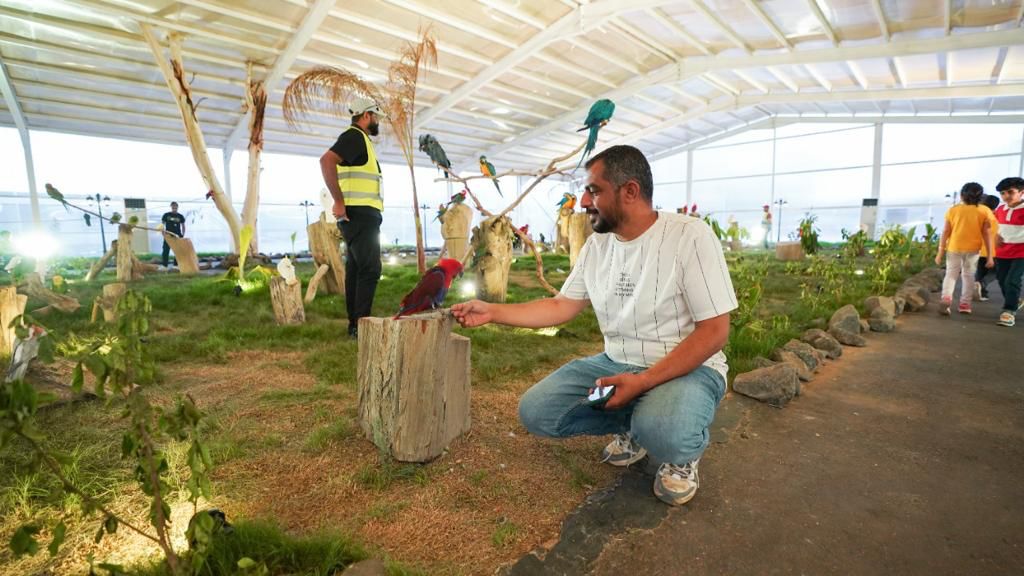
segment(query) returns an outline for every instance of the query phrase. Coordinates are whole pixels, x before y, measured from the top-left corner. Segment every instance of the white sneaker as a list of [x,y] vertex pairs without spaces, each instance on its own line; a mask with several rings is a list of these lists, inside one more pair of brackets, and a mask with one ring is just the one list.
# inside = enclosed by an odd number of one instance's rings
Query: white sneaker
[[602,461],[615,466],[623,467],[628,466],[642,459],[647,454],[646,450],[633,440],[630,433],[614,435],[612,442],[605,447],[602,452]]
[[654,483],[653,490],[656,496],[665,503],[675,506],[685,504],[693,498],[699,486],[698,459],[684,465],[679,465],[664,463],[658,469]]
[[985,300],[982,296],[981,284],[977,282],[974,285],[974,298],[972,298],[976,301],[981,301]]

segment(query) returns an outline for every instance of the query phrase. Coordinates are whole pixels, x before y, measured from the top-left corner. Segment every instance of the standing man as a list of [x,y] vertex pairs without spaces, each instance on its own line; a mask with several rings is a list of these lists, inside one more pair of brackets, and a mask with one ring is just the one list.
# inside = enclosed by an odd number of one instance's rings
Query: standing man
[[764,233],[763,242],[763,247],[767,250],[769,247],[769,240],[772,229],[772,214],[770,209],[770,205],[764,205],[761,221],[761,227]]
[[[466,328],[491,322],[530,328],[553,326],[571,320],[589,304],[593,306],[604,337],[605,353],[569,362],[528,390],[520,400],[519,415],[528,432],[547,437],[615,434],[613,441],[603,450],[604,461],[616,466],[627,466],[649,454],[661,464],[652,487],[657,498],[671,505],[681,505],[692,499],[699,485],[698,462],[709,441],[708,428],[726,388],[727,363],[722,351],[729,334],[729,312],[738,307],[720,243],[708,225],[699,219],[654,211],[652,207],[653,185],[650,167],[642,152],[632,146],[614,146],[587,160],[587,182],[581,201],[594,229],[558,296],[519,304],[495,304],[474,300],[451,307],[455,317]],[[595,387],[615,386],[611,397],[600,409],[588,405],[588,393]]]
[[[171,211],[163,214],[162,221],[164,232],[173,234],[179,237],[184,237],[185,229],[185,217],[178,212],[178,205],[175,201],[170,204]],[[165,238],[162,248],[162,264],[166,269],[169,264],[170,247]],[[177,261],[175,257],[175,265]]]
[[370,315],[376,288],[381,274],[380,234],[383,206],[381,193],[382,173],[370,136],[377,136],[379,132],[379,119],[384,116],[376,102],[367,98],[357,98],[350,104],[351,126],[339,136],[336,142],[319,160],[324,181],[334,201],[332,212],[347,246],[345,294],[350,337],[357,337],[358,319]]

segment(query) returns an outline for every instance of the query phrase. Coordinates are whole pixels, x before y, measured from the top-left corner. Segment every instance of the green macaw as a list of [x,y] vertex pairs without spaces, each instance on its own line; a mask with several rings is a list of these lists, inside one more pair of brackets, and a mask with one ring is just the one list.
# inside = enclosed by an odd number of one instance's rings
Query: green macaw
[[596,147],[598,133],[601,127],[608,123],[612,117],[614,112],[615,106],[614,102],[608,99],[602,99],[595,102],[591,107],[589,111],[583,127],[576,131],[589,130],[587,141],[583,154],[576,168],[578,169],[582,163]]
[[68,210],[67,202],[60,191],[50,184],[46,182],[45,187],[46,191],[49,197],[59,202]]
[[497,178],[495,178],[496,172],[494,165],[489,162],[485,156],[481,155],[479,159],[480,166],[480,170],[483,175],[491,177],[498,192],[499,196],[503,196]]

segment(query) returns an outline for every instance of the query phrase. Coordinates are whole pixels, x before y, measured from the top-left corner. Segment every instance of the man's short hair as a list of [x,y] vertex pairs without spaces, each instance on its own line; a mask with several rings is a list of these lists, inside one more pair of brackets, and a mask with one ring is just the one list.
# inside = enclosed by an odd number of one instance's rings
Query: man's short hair
[[171,202],[170,205],[172,207],[177,207],[178,205],[178,203],[176,202]]
[[1016,177],[1008,177],[1000,181],[996,186],[996,190],[1000,192],[1010,189],[1024,190],[1024,178]]
[[585,168],[589,169],[598,161],[604,161],[604,177],[617,188],[623,186],[630,180],[634,180],[638,183],[642,197],[650,204],[653,200],[653,179],[650,166],[644,154],[637,148],[627,145],[617,145],[606,149],[589,159],[585,164]]

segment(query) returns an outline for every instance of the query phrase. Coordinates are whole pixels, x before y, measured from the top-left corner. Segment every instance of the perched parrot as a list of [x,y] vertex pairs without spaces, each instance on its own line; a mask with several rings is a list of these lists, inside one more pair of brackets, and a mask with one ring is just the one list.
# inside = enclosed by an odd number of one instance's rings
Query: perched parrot
[[486,157],[482,155],[479,159],[481,173],[486,176],[492,177],[495,186],[500,196],[503,196],[497,178],[494,178],[496,171],[494,165],[489,162]]
[[453,204],[460,204],[464,202],[467,196],[467,191],[463,190],[455,194],[450,198],[449,205]]
[[432,161],[438,166],[443,168],[445,178],[449,178],[449,171],[451,168],[451,163],[443,149],[435,137],[429,134],[424,134],[419,136],[419,150],[426,153]]
[[46,191],[49,197],[59,202],[68,210],[67,202],[60,191],[50,184],[46,182],[45,187]]
[[608,99],[600,99],[591,106],[583,127],[576,131],[589,130],[587,141],[583,154],[577,166],[577,169],[596,147],[598,133],[601,127],[608,123],[614,114],[615,103]]
[[447,211],[447,206],[443,203],[439,204],[439,205],[435,220],[441,220],[441,219]]
[[415,288],[402,299],[399,312],[395,315],[394,319],[430,309],[436,309],[442,305],[453,280],[456,276],[461,276],[464,267],[457,259],[440,259],[437,265],[427,270]]
[[214,194],[214,190],[210,189],[206,194],[204,198],[208,200],[213,198]]
[[569,193],[564,193],[562,199],[558,203],[559,209],[563,208],[574,209],[577,199],[576,195]]

